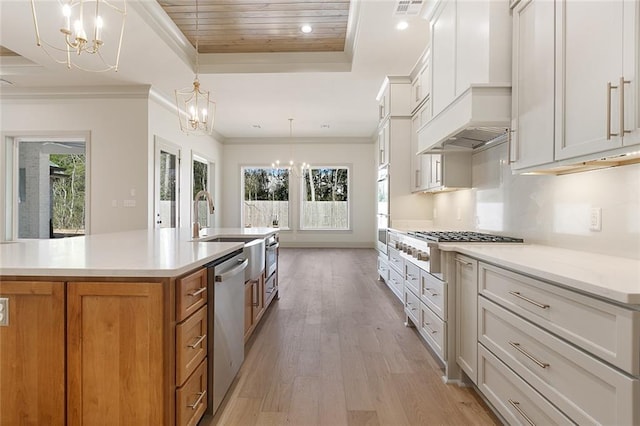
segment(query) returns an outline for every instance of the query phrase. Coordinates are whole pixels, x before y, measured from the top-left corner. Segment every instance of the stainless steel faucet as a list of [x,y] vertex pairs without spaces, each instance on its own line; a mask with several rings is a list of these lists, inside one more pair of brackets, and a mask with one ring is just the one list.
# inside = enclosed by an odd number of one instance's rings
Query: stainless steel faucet
[[214,207],[213,202],[211,196],[209,192],[205,190],[201,190],[194,196],[194,204],[193,209],[194,213],[193,232],[192,238],[199,238],[200,229],[199,219],[198,204],[198,200],[204,195],[205,199],[208,201],[209,213],[212,214],[214,213]]

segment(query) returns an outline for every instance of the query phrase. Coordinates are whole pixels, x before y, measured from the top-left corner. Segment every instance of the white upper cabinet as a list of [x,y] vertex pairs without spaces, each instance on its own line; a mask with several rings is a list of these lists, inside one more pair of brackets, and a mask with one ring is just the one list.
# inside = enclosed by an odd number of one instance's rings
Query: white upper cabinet
[[[633,110],[632,87],[636,85],[634,67],[629,67],[629,74],[625,75],[625,63],[635,63],[635,51],[631,48],[626,48],[626,44],[638,46],[637,37],[634,29],[636,22],[632,19],[625,20],[626,12],[633,16],[638,3],[627,0],[608,0],[604,1],[556,1],[556,159],[560,160],[617,148],[623,146],[623,126],[630,130],[631,123],[623,123],[621,108]],[[621,104],[622,90],[630,98]]]
[[398,77],[390,76],[385,78],[376,98],[379,104],[379,121],[382,122],[391,116],[402,116],[406,117],[411,115],[410,98],[411,82],[408,77]]
[[[410,102],[411,106],[411,111],[415,112],[418,107],[426,100],[430,93],[430,63],[428,62],[424,64],[418,64],[422,66],[412,81]],[[429,57],[427,52],[426,60],[428,61]]]
[[546,0],[524,0],[519,2],[513,13],[513,69],[511,145],[510,154],[513,169],[520,169],[552,162],[554,158],[554,79],[554,2]]
[[432,115],[436,115],[452,102],[455,96],[455,64],[456,54],[455,50],[456,34],[456,1],[443,1],[433,18],[431,24],[432,50],[431,49],[432,73],[432,81],[433,81],[431,93],[432,107]]
[[640,2],[631,0],[599,0],[589,1],[567,0],[521,0],[513,10],[513,60],[512,135],[509,159],[515,171],[550,170],[560,172],[580,170],[580,166],[589,162],[590,167],[607,166],[607,162],[599,159],[618,156],[633,151],[640,142],[640,90],[638,86],[640,41],[638,34],[640,19]]
[[428,189],[431,175],[431,154],[425,154],[415,155],[418,151],[418,129],[427,121],[430,114],[430,100],[427,100],[417,112],[412,116],[411,131],[411,155],[412,175],[411,188],[412,192],[424,191]]

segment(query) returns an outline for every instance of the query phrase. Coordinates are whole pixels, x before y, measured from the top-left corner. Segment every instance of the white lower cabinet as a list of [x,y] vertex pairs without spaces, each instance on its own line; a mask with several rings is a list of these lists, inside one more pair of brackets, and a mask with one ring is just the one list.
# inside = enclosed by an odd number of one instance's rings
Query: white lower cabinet
[[388,282],[389,278],[389,268],[388,261],[386,257],[383,253],[379,253],[379,255],[377,261],[377,269],[379,277],[386,283]]
[[477,306],[478,284],[478,261],[463,255],[457,254],[455,258],[456,300],[456,359],[457,363],[462,369],[473,383],[477,384]]
[[625,425],[638,424],[638,403],[640,396],[639,380],[618,371],[577,348],[512,313],[483,297],[479,297],[479,342],[493,353],[521,377],[578,424],[598,424]]
[[447,336],[446,329],[447,324],[441,319],[423,303],[420,304],[420,317],[419,322],[415,325],[419,328],[419,332],[429,345],[442,360],[445,360],[447,355],[446,334]]
[[390,289],[396,296],[400,300],[404,302],[404,281],[401,275],[393,268],[389,268],[389,280],[387,284]]
[[574,423],[512,371],[488,350],[479,344],[478,353],[478,388],[492,405],[502,416],[509,425],[559,425],[572,424]]
[[403,295],[404,309],[405,313],[410,320],[416,325],[420,323],[419,319],[420,317],[420,302],[417,296],[406,286],[404,288],[404,297]]

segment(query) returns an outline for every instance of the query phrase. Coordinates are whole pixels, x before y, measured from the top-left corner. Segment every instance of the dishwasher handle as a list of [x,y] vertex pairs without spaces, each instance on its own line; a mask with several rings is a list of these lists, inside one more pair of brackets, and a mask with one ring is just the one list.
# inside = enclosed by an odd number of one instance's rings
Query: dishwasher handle
[[222,282],[240,273],[245,270],[248,265],[248,259],[238,259],[238,265],[235,266],[225,271],[215,275],[215,282]]

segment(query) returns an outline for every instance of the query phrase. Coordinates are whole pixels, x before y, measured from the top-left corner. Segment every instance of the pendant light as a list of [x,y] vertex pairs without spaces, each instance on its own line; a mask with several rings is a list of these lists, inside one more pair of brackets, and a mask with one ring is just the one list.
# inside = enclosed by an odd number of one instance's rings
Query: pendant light
[[279,159],[272,163],[272,168],[284,168],[288,169],[290,174],[298,178],[303,176],[306,170],[310,169],[310,164],[305,162],[299,163],[295,162],[294,151],[294,146],[292,134],[292,128],[293,118],[289,118],[289,137],[290,159],[287,165],[281,165]]
[[[69,68],[75,68],[91,72],[117,71],[118,68],[126,15],[126,0],[31,0],[31,7],[36,35],[36,43],[57,63],[64,64]],[[47,19],[38,21],[38,12]],[[60,19],[54,19],[57,14]]]
[[210,92],[202,89],[199,80],[199,11],[198,0],[195,1],[196,11],[196,23],[195,56],[196,61],[195,68],[195,77],[192,86],[181,90],[175,90],[177,111],[180,124],[180,128],[185,134],[200,135],[207,135],[212,133],[215,113],[215,104],[211,99]]

